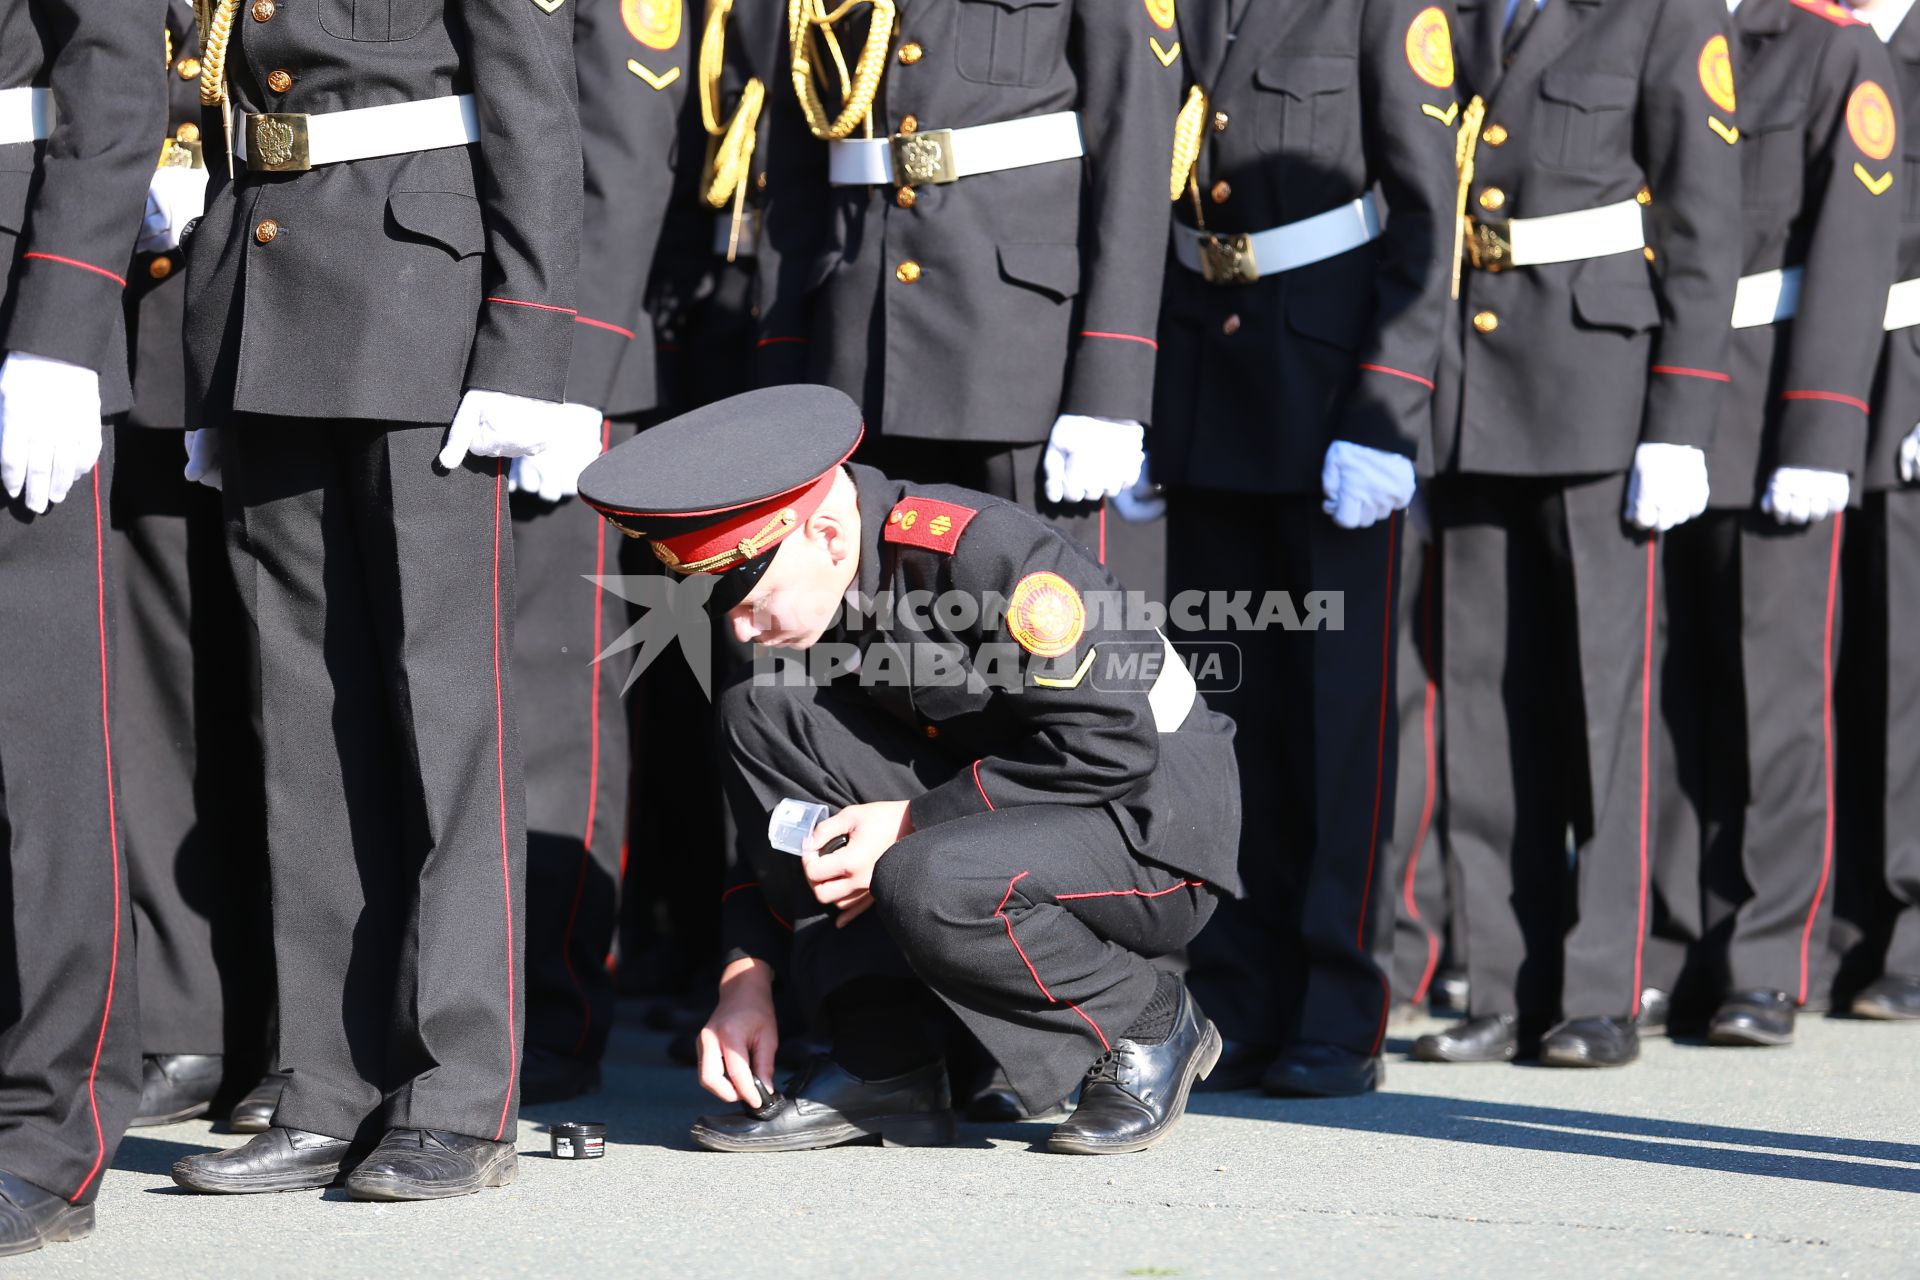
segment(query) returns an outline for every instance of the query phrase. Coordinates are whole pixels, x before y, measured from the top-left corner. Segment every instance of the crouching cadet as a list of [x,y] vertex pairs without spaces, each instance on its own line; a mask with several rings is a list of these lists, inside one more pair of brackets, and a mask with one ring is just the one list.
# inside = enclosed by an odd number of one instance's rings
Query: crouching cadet
[[[730,946],[716,1010],[701,1036],[703,1085],[741,1111],[698,1120],[693,1139],[714,1150],[801,1150],[875,1137],[899,1145],[937,1145],[954,1137],[936,998],[997,1058],[1021,1102],[1038,1113],[1082,1085],[1078,1108],[1050,1136],[1052,1151],[1093,1155],[1143,1149],[1165,1136],[1220,1053],[1219,1035],[1178,979],[1150,962],[1185,945],[1237,883],[1238,789],[1230,720],[1208,709],[1163,635],[1123,606],[1114,580],[1041,519],[1012,504],[952,486],[907,486],[847,460],[863,434],[859,409],[839,391],[798,385],[737,396],[656,427],[594,462],[581,477],[580,495],[675,570],[740,639],[764,646],[762,661],[719,697],[730,800],[740,821],[742,878],[728,894]],[[833,1045],[775,1095],[768,1084],[778,1035],[771,992],[777,966]],[[792,854],[774,850],[767,820],[786,799],[830,809]],[[805,674],[773,665],[764,650],[805,650]]]

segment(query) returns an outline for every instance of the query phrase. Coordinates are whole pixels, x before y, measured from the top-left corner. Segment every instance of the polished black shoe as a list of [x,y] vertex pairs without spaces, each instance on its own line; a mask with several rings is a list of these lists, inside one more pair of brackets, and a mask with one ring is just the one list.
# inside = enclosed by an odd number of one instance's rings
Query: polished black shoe
[[1513,1061],[1518,1053],[1518,1019],[1511,1014],[1468,1019],[1442,1031],[1420,1035],[1414,1042],[1409,1055],[1416,1060],[1434,1063],[1480,1063]]
[[1796,1008],[1794,998],[1785,991],[1747,990],[1733,992],[1724,999],[1714,1014],[1708,1028],[1708,1039],[1711,1044],[1723,1046],[1753,1046],[1772,1047],[1790,1045],[1793,1040]]
[[1920,1020],[1920,976],[1888,974],[1865,987],[1851,1002],[1850,1011],[1855,1017],[1891,1021]]
[[996,1068],[985,1082],[968,1100],[964,1116],[969,1122],[987,1124],[1038,1122],[1057,1123],[1069,1114],[1067,1100],[1062,1100],[1038,1111],[1030,1111],[1021,1101],[1002,1070]]
[[202,1153],[176,1161],[171,1172],[175,1183],[190,1190],[212,1194],[245,1194],[320,1189],[337,1183],[350,1146],[347,1141],[315,1133],[273,1126],[241,1145],[220,1151]]
[[700,1117],[689,1131],[694,1142],[707,1150],[731,1152],[812,1150],[875,1139],[889,1147],[926,1147],[951,1145],[957,1138],[957,1121],[953,1113],[946,1064],[938,1060],[898,1076],[869,1081],[854,1076],[823,1055],[806,1065],[780,1092],[762,1100],[762,1107],[729,1114]]
[[1639,1039],[1634,1020],[1630,1018],[1587,1017],[1568,1019],[1549,1030],[1540,1043],[1539,1062],[1544,1067],[1579,1068],[1622,1067],[1637,1060],[1640,1050]]
[[1333,1044],[1306,1042],[1288,1047],[1274,1062],[1261,1079],[1263,1091],[1272,1096],[1324,1098],[1357,1096],[1377,1090],[1383,1085],[1385,1076],[1384,1063],[1379,1055],[1366,1055]]
[[1214,1068],[1221,1053],[1220,1035],[1182,984],[1171,1032],[1164,1042],[1147,1046],[1121,1036],[1097,1059],[1083,1082],[1079,1101],[1071,1117],[1054,1129],[1047,1144],[1050,1151],[1061,1154],[1096,1155],[1135,1152],[1151,1146],[1163,1139],[1184,1112],[1195,1079],[1204,1079]]
[[78,1205],[6,1171],[0,1171],[0,1257],[9,1257],[36,1251],[48,1243],[77,1241],[92,1234],[96,1213],[92,1204]]
[[1668,1032],[1672,1006],[1670,993],[1658,988],[1649,987],[1642,991],[1639,1011],[1635,1018],[1636,1030],[1643,1035],[1662,1035]]
[[344,1180],[349,1198],[365,1201],[410,1201],[452,1198],[511,1183],[517,1174],[517,1155],[513,1144],[429,1129],[398,1128],[389,1130],[376,1147]]
[[223,1059],[218,1055],[148,1055],[143,1060],[142,1094],[131,1127],[151,1127],[183,1121],[207,1113],[222,1081]]
[[1195,1092],[1215,1093],[1234,1092],[1259,1087],[1265,1072],[1275,1059],[1277,1051],[1273,1045],[1222,1038],[1220,1055],[1211,1073],[1193,1085]]
[[254,1133],[264,1132],[271,1127],[274,1112],[278,1105],[290,1073],[274,1072],[267,1075],[235,1105],[229,1116],[229,1127],[233,1132]]
[[567,1100],[598,1092],[602,1082],[600,1065],[537,1047],[529,1047],[523,1061],[520,1080],[522,1106],[532,1106]]

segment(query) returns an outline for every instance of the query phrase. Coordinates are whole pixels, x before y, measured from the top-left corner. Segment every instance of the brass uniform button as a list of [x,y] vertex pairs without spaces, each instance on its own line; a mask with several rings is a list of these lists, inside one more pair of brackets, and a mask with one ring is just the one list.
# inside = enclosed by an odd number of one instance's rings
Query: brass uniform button
[[900,524],[902,521],[902,513],[897,510],[890,513],[888,519],[890,524]]
[[755,188],[763,191],[767,185],[767,175],[764,171],[755,176]]
[[896,196],[896,202],[899,207],[910,209],[916,205],[917,197],[914,188],[904,186],[898,189]]
[[1643,186],[1636,194],[1635,199],[1641,206],[1649,206],[1652,201],[1652,194],[1649,187]]
[[1481,311],[1473,317],[1472,324],[1476,331],[1482,334],[1489,334],[1498,329],[1500,321],[1498,317],[1493,311]]
[[264,23],[272,19],[276,12],[276,6],[273,0],[255,0],[250,9],[251,15],[256,22]]
[[1656,261],[1656,251],[1651,247],[1645,247],[1642,254],[1647,262],[1652,263]]
[[1224,180],[1215,182],[1210,191],[1211,200],[1217,204],[1224,204],[1231,196],[1231,185]]
[[197,58],[189,56],[179,60],[176,65],[176,72],[181,80],[190,81],[198,77],[201,69],[201,64]]
[[902,45],[898,52],[899,61],[904,65],[913,65],[923,58],[924,50],[918,42],[909,41]]
[[1242,324],[1241,319],[1237,313],[1228,316],[1222,323],[1222,333],[1229,336],[1237,333],[1240,329]]
[[915,261],[909,260],[900,264],[896,270],[896,279],[903,284],[911,284],[917,282],[921,277],[922,272],[920,265]]
[[169,277],[174,269],[174,264],[170,256],[164,254],[153,258],[148,267],[150,277],[156,280],[163,280]]
[[192,122],[184,122],[178,126],[175,132],[176,140],[183,142],[196,142],[200,140],[201,134],[199,124]]
[[1479,203],[1483,209],[1491,210],[1500,210],[1506,203],[1506,195],[1502,189],[1495,187],[1489,187],[1482,192],[1479,198]]
[[1503,146],[1508,139],[1509,135],[1508,130],[1501,124],[1491,124],[1483,131],[1482,140],[1486,145],[1496,148]]
[[1217,111],[1212,118],[1212,127],[1214,132],[1223,133],[1227,130],[1230,120],[1229,114],[1223,111]]
[[924,726],[924,735],[929,739],[937,739],[940,735],[940,730],[938,726],[933,724],[928,724]]
[[912,134],[916,132],[918,127],[917,117],[909,113],[901,120],[900,129],[901,134]]
[[270,243],[276,238],[280,231],[280,226],[275,219],[269,218],[262,221],[256,226],[254,236],[257,242],[263,245]]
[[267,75],[267,87],[276,94],[283,94],[291,88],[293,83],[293,76],[286,69],[276,69]]

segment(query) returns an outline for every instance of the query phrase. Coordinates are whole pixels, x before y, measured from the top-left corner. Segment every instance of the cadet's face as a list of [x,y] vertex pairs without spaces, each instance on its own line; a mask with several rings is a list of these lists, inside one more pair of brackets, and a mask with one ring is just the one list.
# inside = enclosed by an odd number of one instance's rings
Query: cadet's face
[[754,590],[726,615],[736,637],[741,643],[757,643],[776,648],[805,649],[817,642],[833,622],[852,579],[837,527],[823,527],[812,521],[808,526],[784,540]]

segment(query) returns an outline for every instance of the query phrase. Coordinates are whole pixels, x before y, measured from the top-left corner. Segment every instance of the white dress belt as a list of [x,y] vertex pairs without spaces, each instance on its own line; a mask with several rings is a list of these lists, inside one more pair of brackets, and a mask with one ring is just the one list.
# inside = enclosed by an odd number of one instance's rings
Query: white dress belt
[[977,126],[949,129],[924,129],[890,138],[837,140],[828,143],[829,181],[835,186],[940,184],[973,175],[1078,158],[1085,153],[1077,113],[1067,111]]
[[1164,634],[1160,632],[1163,648],[1161,666],[1147,695],[1157,731],[1170,734],[1178,729],[1192,710],[1197,694],[1197,685],[1194,677]]
[[1511,248],[1502,265],[1514,268],[1579,261],[1645,249],[1646,245],[1642,208],[1637,200],[1630,199],[1611,205],[1553,215],[1512,219],[1504,223],[1505,237]]
[[1370,193],[1338,208],[1281,226],[1246,234],[1213,233],[1175,223],[1173,248],[1176,260],[1187,269],[1200,273],[1211,283],[1247,283],[1259,278],[1277,275],[1344,254],[1378,239],[1384,231],[1374,196]]
[[1901,281],[1891,287],[1884,323],[1884,330],[1892,331],[1920,325],[1920,279]]
[[44,87],[20,87],[0,91],[0,145],[45,140],[50,136],[56,117],[54,102],[50,90]]
[[[300,171],[314,166],[472,144],[480,139],[475,101],[470,94],[317,114],[236,114],[232,154],[251,168],[272,171]],[[284,161],[265,154],[250,156],[250,139],[266,139],[281,126],[304,129],[304,155],[285,133],[271,140],[276,149],[284,139],[295,148],[295,158]]]
[[1743,277],[1738,281],[1733,312],[1732,328],[1742,329],[1768,326],[1791,318],[1797,313],[1804,273],[1804,267],[1795,266],[1763,272]]

